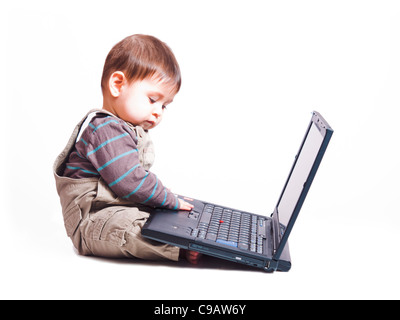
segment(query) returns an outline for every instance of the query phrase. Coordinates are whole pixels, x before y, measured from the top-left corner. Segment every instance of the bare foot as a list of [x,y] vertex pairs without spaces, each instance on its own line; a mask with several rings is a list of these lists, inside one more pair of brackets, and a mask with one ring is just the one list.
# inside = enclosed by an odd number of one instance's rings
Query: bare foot
[[194,265],[197,265],[202,255],[202,254],[195,251],[193,251],[181,249],[180,253],[180,257],[184,257],[190,263]]

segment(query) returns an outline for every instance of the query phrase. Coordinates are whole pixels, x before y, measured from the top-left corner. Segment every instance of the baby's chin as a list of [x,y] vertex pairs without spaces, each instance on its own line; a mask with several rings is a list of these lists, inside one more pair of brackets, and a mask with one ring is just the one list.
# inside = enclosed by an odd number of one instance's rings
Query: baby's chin
[[157,123],[152,121],[143,121],[140,125],[144,130],[148,130],[152,129],[157,126]]

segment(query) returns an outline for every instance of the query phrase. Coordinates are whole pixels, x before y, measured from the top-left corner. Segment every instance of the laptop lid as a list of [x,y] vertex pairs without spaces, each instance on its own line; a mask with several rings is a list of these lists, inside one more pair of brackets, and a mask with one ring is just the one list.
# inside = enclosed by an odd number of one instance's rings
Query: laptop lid
[[296,156],[288,178],[285,184],[273,214],[274,242],[275,253],[274,254],[274,259],[279,259],[284,248],[311,185],[331,137],[333,133],[332,129],[319,113],[314,111],[309,125],[299,151]]

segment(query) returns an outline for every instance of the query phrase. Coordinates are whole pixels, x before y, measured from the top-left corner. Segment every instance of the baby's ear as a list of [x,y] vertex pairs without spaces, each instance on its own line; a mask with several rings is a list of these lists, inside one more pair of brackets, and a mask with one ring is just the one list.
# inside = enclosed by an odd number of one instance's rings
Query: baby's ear
[[109,88],[110,92],[113,97],[117,97],[120,95],[122,87],[124,84],[126,80],[126,78],[123,72],[119,71],[115,71],[110,77],[109,82]]

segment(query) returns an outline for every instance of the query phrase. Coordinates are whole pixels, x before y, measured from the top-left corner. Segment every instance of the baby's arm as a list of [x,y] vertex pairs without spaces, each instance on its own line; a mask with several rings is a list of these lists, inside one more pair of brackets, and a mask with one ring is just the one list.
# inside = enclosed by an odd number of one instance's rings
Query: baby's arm
[[91,126],[86,129],[82,136],[84,143],[77,143],[77,147],[81,155],[84,155],[92,164],[110,188],[120,197],[127,200],[151,206],[160,207],[165,207],[171,209],[191,210],[192,206],[186,202],[179,199],[163,185],[156,175],[146,170],[140,165],[139,156],[139,152],[137,148],[137,139],[135,133],[127,126],[122,122],[114,118],[97,118],[92,121]]

